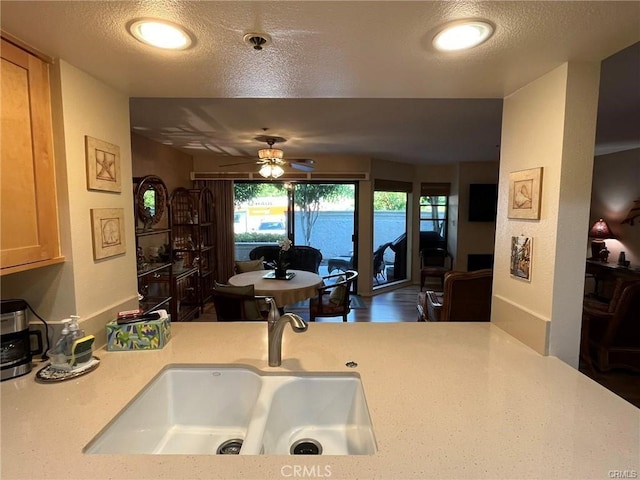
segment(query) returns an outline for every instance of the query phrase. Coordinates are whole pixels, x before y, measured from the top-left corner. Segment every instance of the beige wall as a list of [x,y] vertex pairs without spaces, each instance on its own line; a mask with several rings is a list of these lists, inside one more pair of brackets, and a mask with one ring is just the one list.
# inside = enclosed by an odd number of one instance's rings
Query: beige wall
[[[626,258],[632,265],[640,266],[640,218],[636,218],[635,225],[621,224],[636,199],[640,199],[640,148],[596,157],[594,162],[593,181],[589,227],[600,218],[605,218],[616,238],[606,241],[607,248],[610,250],[609,263],[617,263],[619,252],[624,251]],[[591,251],[587,242],[587,256],[591,256]]]
[[[498,213],[496,232],[492,321],[542,354],[555,355],[572,365],[577,365],[580,325],[582,290],[584,279],[584,241],[588,219],[599,74],[599,66],[594,64],[564,64],[505,99],[503,116]],[[507,219],[509,172],[543,166],[541,220]],[[509,277],[509,256],[511,236],[525,235],[533,238],[531,282]]]
[[468,222],[469,200],[469,185],[476,183],[498,183],[499,163],[495,162],[464,162],[459,164],[458,183],[459,207],[457,221],[457,249],[453,253],[455,262],[454,269],[466,271],[468,254],[494,254],[495,222]]
[[[52,70],[52,102],[54,121],[54,139],[62,250],[67,260],[64,264],[8,276],[2,280],[3,297],[24,297],[45,320],[55,322],[74,314],[79,315],[86,332],[96,335],[98,344],[104,343],[104,323],[114,318],[118,310],[137,307],[135,247],[133,228],[129,110],[128,97],[61,60]],[[88,191],[86,181],[85,150],[85,134],[120,146],[122,185],[121,193]],[[126,254],[97,261],[93,259],[90,213],[91,208],[123,208],[125,217]]]
[[190,174],[193,169],[193,157],[168,146],[159,143],[137,134],[131,132],[132,177],[140,177],[148,175],[154,175],[162,179],[165,183],[170,193],[177,187],[192,188],[192,182],[190,178]]

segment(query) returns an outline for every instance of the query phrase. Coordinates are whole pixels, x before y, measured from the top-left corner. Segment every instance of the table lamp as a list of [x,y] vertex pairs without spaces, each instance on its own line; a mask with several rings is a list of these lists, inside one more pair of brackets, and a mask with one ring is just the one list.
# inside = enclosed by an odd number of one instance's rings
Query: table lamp
[[600,254],[601,251],[606,248],[604,239],[614,238],[607,223],[601,218],[594,223],[589,232],[589,237],[593,238],[591,243],[592,255],[592,259],[597,259],[605,261]]

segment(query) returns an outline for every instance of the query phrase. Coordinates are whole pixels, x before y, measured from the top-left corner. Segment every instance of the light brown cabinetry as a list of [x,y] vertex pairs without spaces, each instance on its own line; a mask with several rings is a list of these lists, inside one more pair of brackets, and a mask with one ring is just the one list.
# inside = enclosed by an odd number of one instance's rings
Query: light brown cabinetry
[[60,254],[55,182],[55,168],[53,152],[48,66],[39,59],[3,39],[1,46],[0,91],[1,117],[0,200],[1,219],[0,238],[0,275],[8,274],[63,262],[64,258]]

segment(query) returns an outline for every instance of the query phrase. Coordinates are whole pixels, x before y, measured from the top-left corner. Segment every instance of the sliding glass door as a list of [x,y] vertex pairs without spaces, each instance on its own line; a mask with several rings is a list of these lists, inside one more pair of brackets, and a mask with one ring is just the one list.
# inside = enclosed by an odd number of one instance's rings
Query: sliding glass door
[[401,185],[397,186],[395,184],[400,182],[379,182],[375,187],[373,201],[373,285],[374,289],[383,285],[407,279],[407,214],[408,192],[403,190],[410,190],[410,186]]
[[319,273],[324,275],[350,269],[356,266],[355,236],[357,183],[332,183],[236,182],[235,187],[235,201],[234,226],[237,260],[247,260],[251,249],[258,245],[271,244],[288,237],[297,245],[308,245],[321,251],[323,257]]
[[349,269],[354,269],[357,264],[355,258],[356,187],[356,183],[295,183],[292,189],[292,197],[294,208],[293,222],[294,244],[313,246],[321,251],[323,258],[321,269],[322,274],[335,273]]

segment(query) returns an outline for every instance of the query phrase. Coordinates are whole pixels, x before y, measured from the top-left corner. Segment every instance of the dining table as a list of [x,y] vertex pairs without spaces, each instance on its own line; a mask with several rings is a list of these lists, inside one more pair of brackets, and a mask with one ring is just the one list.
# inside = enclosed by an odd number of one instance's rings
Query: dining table
[[300,270],[291,270],[290,268],[287,272],[291,278],[287,279],[283,279],[273,278],[273,270],[260,270],[241,273],[235,275],[229,278],[228,282],[230,285],[239,286],[254,285],[255,294],[259,296],[268,296],[274,298],[276,305],[281,311],[286,305],[290,305],[317,295],[317,288],[323,284],[323,278],[316,273]]

